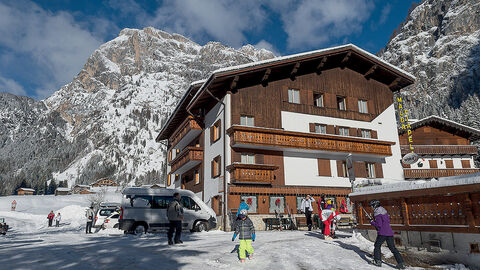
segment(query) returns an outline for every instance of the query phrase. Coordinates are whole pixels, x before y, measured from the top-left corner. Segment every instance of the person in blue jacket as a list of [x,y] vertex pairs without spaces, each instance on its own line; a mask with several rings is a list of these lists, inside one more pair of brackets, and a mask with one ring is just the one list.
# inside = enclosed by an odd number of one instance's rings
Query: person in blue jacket
[[240,211],[244,209],[248,211],[249,210],[249,206],[248,205],[245,201],[246,200],[242,199],[238,210],[236,216],[238,217],[240,213]]

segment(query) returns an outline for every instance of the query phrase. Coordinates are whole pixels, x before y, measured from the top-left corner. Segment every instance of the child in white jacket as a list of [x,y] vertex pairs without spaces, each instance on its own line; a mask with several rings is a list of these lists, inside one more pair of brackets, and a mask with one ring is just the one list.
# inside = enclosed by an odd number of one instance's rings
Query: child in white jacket
[[55,218],[56,223],[56,227],[59,227],[59,224],[61,220],[61,215],[62,214],[58,213]]

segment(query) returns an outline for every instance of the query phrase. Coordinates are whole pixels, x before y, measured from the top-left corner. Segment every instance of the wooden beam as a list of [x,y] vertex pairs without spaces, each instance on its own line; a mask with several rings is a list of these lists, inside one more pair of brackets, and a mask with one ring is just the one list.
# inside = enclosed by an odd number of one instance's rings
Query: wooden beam
[[268,80],[269,76],[271,73],[271,69],[270,68],[266,69],[266,70],[263,77],[262,78],[261,82],[262,86],[266,87],[268,84]]
[[295,80],[296,76],[297,73],[300,66],[300,62],[297,62],[294,66],[290,74],[290,78],[293,82]]
[[372,66],[364,75],[364,77],[368,80],[369,80],[378,67],[376,64]]
[[232,92],[236,92],[233,90],[236,89],[238,81],[239,81],[239,77],[238,75],[234,77],[230,85],[230,89]]
[[325,55],[321,60],[319,64],[317,65],[316,70],[317,75],[320,75],[325,64],[327,60],[327,58]]
[[341,62],[341,65],[340,65],[342,69],[344,69],[346,65],[350,59],[350,58],[352,54],[351,52],[348,52],[344,57]]
[[391,82],[391,83],[387,86],[391,89],[397,86],[401,79],[402,78],[398,77],[396,79]]

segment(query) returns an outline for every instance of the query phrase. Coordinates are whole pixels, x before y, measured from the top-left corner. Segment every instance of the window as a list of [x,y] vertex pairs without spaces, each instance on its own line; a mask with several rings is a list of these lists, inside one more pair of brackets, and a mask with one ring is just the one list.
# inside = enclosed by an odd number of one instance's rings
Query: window
[[196,204],[196,202],[194,200],[189,197],[185,196],[182,196],[181,199],[181,205],[185,208],[191,210],[196,210],[201,208]]
[[288,99],[289,103],[294,103],[298,104],[300,103],[299,90],[292,89],[288,89]]
[[254,126],[254,117],[250,116],[248,116],[242,115],[240,118],[240,125],[249,126]]
[[154,196],[153,199],[152,208],[161,209],[165,209],[167,208],[171,201],[173,201],[173,197],[171,196]]
[[342,175],[344,177],[348,177],[348,169],[345,161],[343,161],[341,165]]
[[314,94],[314,106],[320,107],[324,107],[324,103],[323,94]]
[[360,114],[361,113],[368,113],[368,109],[367,102],[366,100],[358,100],[358,105]]
[[130,198],[130,202],[132,207],[141,208],[150,208],[151,206],[152,200],[152,196],[139,195],[135,195],[135,196]]
[[246,164],[255,164],[255,155],[251,153],[242,153],[241,156],[241,163]]
[[211,167],[211,174],[212,178],[216,178],[216,177],[220,176],[221,172],[220,170],[221,164],[221,158],[219,155],[212,160]]
[[102,209],[101,211],[100,209],[99,215],[102,216],[109,216],[117,210],[113,209]]
[[210,135],[211,143],[213,143],[219,140],[221,136],[221,120],[218,120],[210,129]]
[[170,150],[169,153],[169,161],[172,161],[172,150]]
[[339,135],[344,136],[349,136],[349,128],[347,127],[339,127]]
[[446,169],[447,168],[454,168],[453,161],[454,160],[445,160]]
[[195,184],[199,184],[200,182],[200,177],[199,172],[200,171],[196,170],[194,172],[194,178]]
[[367,177],[368,178],[373,178],[377,177],[375,175],[375,164],[373,163],[366,163]]
[[430,168],[438,168],[437,160],[429,160],[429,164]]
[[316,124],[315,125],[315,133],[324,134],[326,134],[326,125]]
[[471,168],[470,161],[471,160],[461,160],[462,168]]
[[361,137],[364,138],[371,138],[371,134],[370,130],[362,129],[361,132]]
[[337,108],[340,110],[346,110],[346,104],[345,97],[337,96]]

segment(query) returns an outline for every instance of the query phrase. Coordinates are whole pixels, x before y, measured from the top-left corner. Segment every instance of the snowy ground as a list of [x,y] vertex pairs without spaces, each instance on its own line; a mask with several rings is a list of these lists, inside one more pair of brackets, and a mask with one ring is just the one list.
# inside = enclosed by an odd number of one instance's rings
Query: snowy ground
[[[12,226],[12,231],[0,239],[0,269],[197,269],[324,269],[380,269],[367,264],[371,259],[369,254],[373,251],[373,244],[360,236],[348,232],[339,233],[339,238],[333,241],[324,241],[319,232],[291,231],[257,232],[257,239],[254,243],[255,253],[254,258],[244,264],[239,264],[237,252],[238,241],[231,242],[232,233],[217,231],[202,233],[184,233],[182,245],[168,246],[165,234],[149,234],[139,237],[124,234],[116,229],[105,230],[89,235],[82,233],[85,222],[84,213],[88,202],[83,195],[62,196],[0,197],[0,217],[5,217],[8,224]],[[46,216],[50,210],[60,211],[64,217],[60,228],[48,227]],[[9,211],[10,203],[15,198],[18,204],[16,213]],[[465,269],[460,266],[444,267],[442,269]],[[393,269],[393,265],[384,264],[383,269]],[[110,201],[120,199],[116,194],[111,196]],[[384,256],[391,257],[389,250],[384,250]]]

